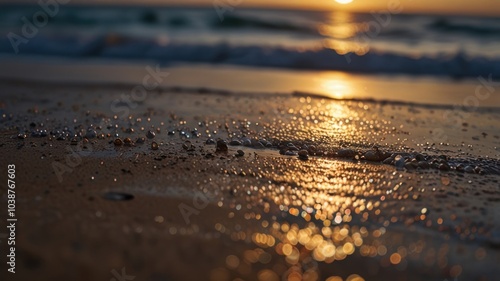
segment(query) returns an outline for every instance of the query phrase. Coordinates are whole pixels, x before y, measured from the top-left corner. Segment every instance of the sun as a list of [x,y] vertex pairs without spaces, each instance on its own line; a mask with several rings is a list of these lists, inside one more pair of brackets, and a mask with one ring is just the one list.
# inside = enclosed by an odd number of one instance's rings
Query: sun
[[348,4],[352,2],[354,0],[334,0],[338,3],[343,4]]

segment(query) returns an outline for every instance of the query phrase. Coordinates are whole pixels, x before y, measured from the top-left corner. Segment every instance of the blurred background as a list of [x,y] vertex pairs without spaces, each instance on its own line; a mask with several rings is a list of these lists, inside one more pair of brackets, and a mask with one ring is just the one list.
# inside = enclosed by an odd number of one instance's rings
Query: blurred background
[[[122,71],[119,77],[133,77],[133,71],[123,71],[126,66],[144,62],[158,64],[163,67],[188,66],[190,70],[176,71],[183,74],[177,80],[186,85],[223,87],[229,83],[222,74],[207,82],[185,79],[192,73],[200,77],[200,66],[208,66],[213,75],[223,66],[238,70],[251,68],[255,75],[265,68],[273,78],[261,84],[262,90],[299,90],[328,93],[335,97],[342,98],[376,87],[375,82],[360,87],[358,82],[351,88],[337,81],[358,81],[354,75],[346,79],[346,74],[385,75],[388,82],[400,77],[415,79],[430,79],[438,84],[448,81],[474,79],[480,76],[496,78],[500,76],[500,2],[493,0],[466,1],[352,0],[283,1],[279,0],[202,0],[182,1],[156,0],[142,1],[126,0],[116,1],[42,0],[38,1],[2,1],[0,12],[0,56],[5,61],[0,73],[3,77],[25,77],[27,69],[33,70],[30,77],[46,79],[53,69],[54,62],[64,62],[73,66],[93,62],[95,71],[83,71],[73,77],[98,76],[93,78],[113,80],[113,75],[102,75]],[[284,80],[297,80],[297,71],[313,71],[298,77],[321,75],[331,71],[330,78],[315,82],[311,78],[290,89],[287,82],[275,85],[280,76],[272,76],[274,70],[289,75]],[[241,90],[260,90],[247,81],[240,80]],[[104,67],[120,62],[120,68],[103,71]],[[67,75],[68,70],[51,74],[58,77]],[[249,77],[252,73],[242,72],[237,77]],[[34,61],[45,63],[33,66]],[[232,90],[237,87],[226,86]]]

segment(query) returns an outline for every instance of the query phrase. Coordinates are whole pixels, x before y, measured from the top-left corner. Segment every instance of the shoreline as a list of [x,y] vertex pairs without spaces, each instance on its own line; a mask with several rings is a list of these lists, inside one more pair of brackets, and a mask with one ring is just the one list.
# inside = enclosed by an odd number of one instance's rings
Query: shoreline
[[[158,85],[158,88],[175,89],[214,89],[222,92],[245,93],[303,93],[307,95],[317,95],[339,100],[356,100],[399,101],[403,103],[456,106],[466,105],[481,108],[485,107],[500,108],[500,86],[495,79],[489,81],[489,77],[483,77],[483,81],[476,79],[456,80],[434,77],[421,77],[401,75],[371,75],[353,74],[337,71],[303,71],[221,65],[187,64],[179,64],[163,67],[148,61],[131,62],[119,61],[93,60],[86,62],[61,58],[55,62],[37,58],[23,57],[22,59],[6,58],[5,63],[0,66],[0,80],[33,81],[33,83],[78,83],[82,86],[96,84],[106,85],[110,84],[135,86],[140,84],[147,73],[146,67],[154,68],[159,66],[159,71],[170,74]],[[477,103],[469,98],[479,96]]]

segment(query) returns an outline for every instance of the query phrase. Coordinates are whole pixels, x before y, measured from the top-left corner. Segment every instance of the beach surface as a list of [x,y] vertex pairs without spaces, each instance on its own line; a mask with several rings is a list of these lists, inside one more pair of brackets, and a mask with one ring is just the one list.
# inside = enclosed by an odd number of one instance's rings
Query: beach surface
[[[497,86],[491,89],[491,99],[480,100],[480,106],[465,108],[434,102],[404,100],[366,99],[359,96],[328,96],[298,91],[236,91],[232,88],[159,85],[152,90],[137,92],[133,83],[67,80],[59,83],[25,80],[11,76],[1,81],[0,146],[2,150],[2,180],[7,176],[7,164],[15,164],[17,206],[16,269],[15,280],[119,280],[124,272],[132,280],[435,280],[497,280],[500,249],[499,130],[500,111],[495,103]],[[458,104],[475,93],[478,83],[468,83],[469,90],[457,93]],[[0,266],[0,276],[10,277],[3,261]],[[0,189],[1,198],[7,199],[7,189]]]

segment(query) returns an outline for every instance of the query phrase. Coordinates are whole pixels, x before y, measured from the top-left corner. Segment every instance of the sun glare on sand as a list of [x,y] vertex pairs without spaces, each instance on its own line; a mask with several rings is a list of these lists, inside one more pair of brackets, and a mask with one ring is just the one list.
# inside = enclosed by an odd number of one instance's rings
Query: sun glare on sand
[[343,4],[348,4],[352,2],[354,0],[334,0],[338,3]]

